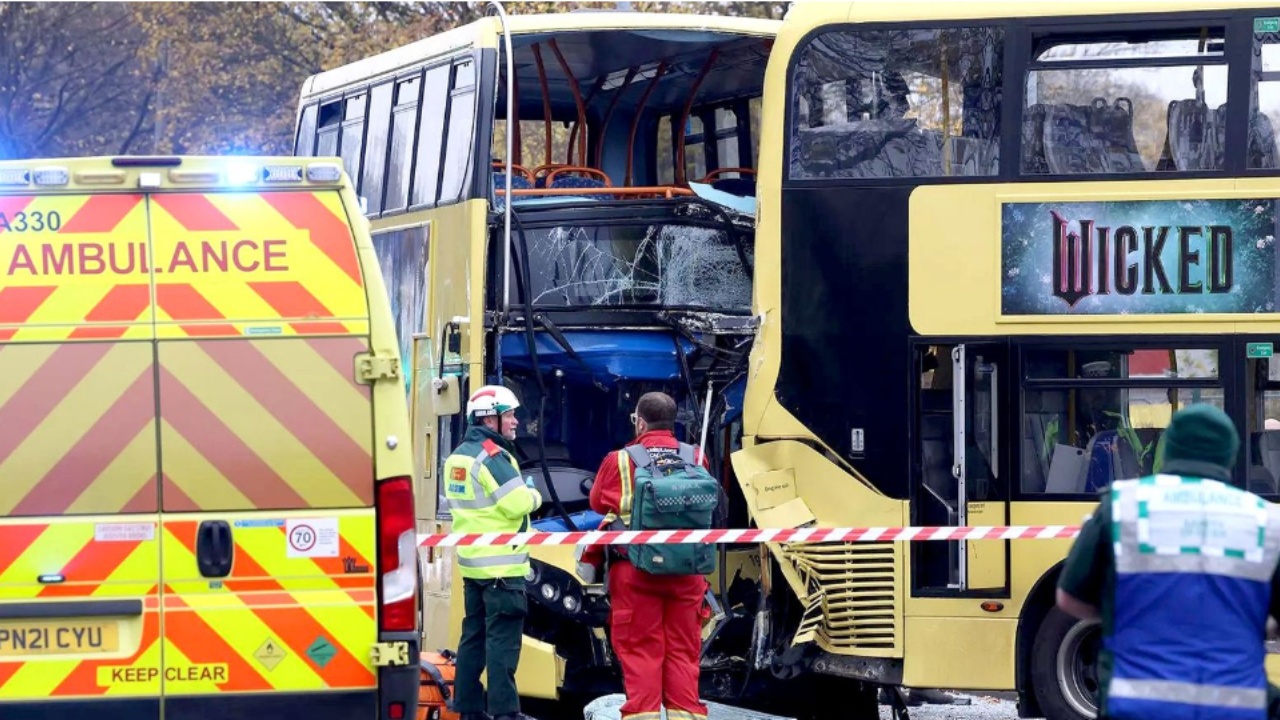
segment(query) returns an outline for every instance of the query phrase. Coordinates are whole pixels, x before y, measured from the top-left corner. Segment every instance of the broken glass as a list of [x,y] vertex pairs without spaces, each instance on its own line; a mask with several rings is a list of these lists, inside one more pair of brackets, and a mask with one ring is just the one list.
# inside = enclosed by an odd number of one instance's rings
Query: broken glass
[[676,221],[672,222],[595,225],[560,225],[528,232],[533,305],[573,307],[652,306],[749,313],[751,308],[750,243],[738,230]]

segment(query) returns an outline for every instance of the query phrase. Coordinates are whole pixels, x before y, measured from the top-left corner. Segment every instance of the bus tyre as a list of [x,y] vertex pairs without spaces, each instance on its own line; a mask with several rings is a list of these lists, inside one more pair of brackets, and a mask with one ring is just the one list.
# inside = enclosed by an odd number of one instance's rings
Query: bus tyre
[[1097,653],[1101,640],[1101,625],[1095,621],[1080,621],[1053,607],[1049,612],[1037,631],[1033,646],[1031,674],[1036,698],[1047,720],[1091,720],[1097,717],[1097,694],[1099,685],[1097,673]]

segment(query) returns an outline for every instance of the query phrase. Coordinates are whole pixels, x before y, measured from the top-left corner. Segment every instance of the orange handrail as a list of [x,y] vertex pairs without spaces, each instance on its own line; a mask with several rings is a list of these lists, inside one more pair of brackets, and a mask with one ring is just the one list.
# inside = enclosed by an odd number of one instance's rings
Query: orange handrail
[[[512,194],[521,196],[536,195],[547,195],[551,196],[568,195],[608,195],[623,196],[646,195],[660,195],[668,199],[677,196],[694,196],[693,190],[686,188],[667,186],[653,186],[649,187],[614,187],[592,188],[531,188],[527,189],[513,188]],[[505,188],[497,188],[497,194],[505,194]]]
[[626,171],[624,185],[631,186],[635,139],[637,133],[639,121],[650,96],[665,72],[667,65],[665,59],[659,65],[653,79],[642,96],[634,113],[629,140]]
[[[579,166],[587,165],[585,150],[586,146],[586,117],[584,104],[579,85],[562,53],[558,47],[557,41],[553,38],[548,42],[567,78],[574,97],[578,115],[578,125],[574,130],[574,137],[580,131],[582,136],[579,146]],[[566,159],[572,162],[571,156],[567,154]],[[572,149],[572,138],[570,147]]]
[[539,44],[535,42],[532,47],[540,81],[544,110],[545,143],[544,164],[551,164],[552,142],[552,117],[548,85]]
[[535,167],[532,172],[535,182],[538,177],[551,170],[562,167],[569,167],[568,163],[548,163],[546,164]]
[[597,176],[604,182],[606,187],[612,187],[611,181],[607,174],[601,170],[589,167],[571,166],[563,166],[551,170],[547,175],[546,180],[546,186],[550,188],[556,175],[563,173],[582,173]]
[[[511,171],[523,176],[532,184],[534,181],[534,176],[527,168],[517,163],[510,164]],[[492,166],[494,171],[505,171],[508,165],[500,161],[493,161]]]
[[728,168],[718,168],[706,174],[699,182],[706,183],[711,183],[713,178],[721,174],[732,172],[736,172],[740,174],[756,174],[756,170],[752,168],[740,167],[730,167]]

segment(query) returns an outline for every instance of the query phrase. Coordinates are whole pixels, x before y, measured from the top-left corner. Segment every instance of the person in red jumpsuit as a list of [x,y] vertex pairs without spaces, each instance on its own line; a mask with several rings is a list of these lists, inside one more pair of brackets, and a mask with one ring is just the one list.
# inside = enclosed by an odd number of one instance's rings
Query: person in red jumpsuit
[[[702,606],[708,583],[703,575],[655,575],[636,569],[625,557],[626,545],[611,545],[607,583],[611,604],[610,626],[614,651],[621,662],[626,699],[621,709],[622,720],[659,720],[662,706],[666,708],[668,720],[706,720],[707,706],[700,701],[699,689]],[[674,399],[664,393],[654,392],[642,395],[631,418],[637,435],[630,444],[642,444],[650,453],[656,467],[681,462],[676,454],[680,445],[673,431],[677,408]],[[629,515],[633,487],[623,487],[623,472],[619,462],[628,463],[627,481],[634,477],[635,463],[626,452],[613,451],[603,459],[590,492],[590,507],[610,519]],[[694,449],[696,461],[709,468],[707,459]]]

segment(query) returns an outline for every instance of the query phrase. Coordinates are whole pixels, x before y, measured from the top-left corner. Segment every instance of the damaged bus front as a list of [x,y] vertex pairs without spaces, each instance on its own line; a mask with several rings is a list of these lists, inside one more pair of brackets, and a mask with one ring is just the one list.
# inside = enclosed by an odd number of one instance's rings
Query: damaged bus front
[[[779,21],[729,17],[619,12],[498,15],[314,76],[303,89],[297,154],[339,155],[358,184],[396,314],[418,466],[418,533],[447,533],[452,525],[438,472],[465,430],[465,397],[484,384],[506,385],[520,400],[517,459],[547,500],[534,518],[540,530],[595,529],[602,519],[587,507],[590,488],[604,455],[632,439],[631,414],[643,392],[663,390],[679,402],[677,437],[704,448],[729,500],[726,524],[741,528],[748,518],[728,457],[740,444],[746,361],[757,328],[752,315],[756,161],[765,67]],[[608,600],[602,585],[578,578],[573,546],[530,546],[529,608],[517,682],[526,698],[575,701],[621,690],[620,671],[608,638]],[[724,548],[708,599],[705,697],[735,699],[752,679],[746,662],[752,627],[759,548]],[[463,614],[461,582],[450,548],[423,548],[422,557],[424,648],[457,648]]]
[[[516,439],[517,459],[547,500],[533,523],[540,530],[596,529],[603,518],[588,507],[590,490],[602,458],[634,437],[631,415],[641,394],[660,390],[677,399],[677,437],[703,447],[730,500],[729,523],[747,520],[727,457],[738,447],[747,355],[756,329],[751,309],[754,241],[754,160],[767,37],[724,32],[631,30],[569,35],[512,35],[515,79],[507,124],[505,64],[500,63],[488,253],[485,264],[484,377],[512,389],[525,412]],[[621,689],[619,667],[609,644],[607,596],[600,581],[577,576],[574,546],[532,546],[528,587],[530,611],[518,680],[523,694],[576,702]],[[726,579],[739,566],[754,580],[755,548],[737,553],[724,549],[707,603],[717,611],[704,628],[709,641],[725,625]],[[747,673],[744,661],[720,668],[710,658],[703,694],[726,699],[738,692]],[[594,49],[607,48],[615,63],[602,66]],[[462,618],[454,602],[450,642]],[[458,390],[479,385],[472,375]],[[449,436],[462,431],[458,415]]]

